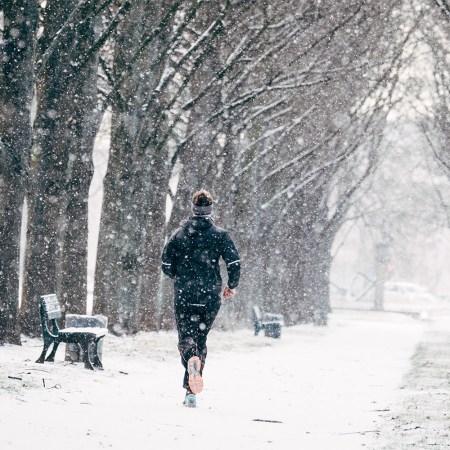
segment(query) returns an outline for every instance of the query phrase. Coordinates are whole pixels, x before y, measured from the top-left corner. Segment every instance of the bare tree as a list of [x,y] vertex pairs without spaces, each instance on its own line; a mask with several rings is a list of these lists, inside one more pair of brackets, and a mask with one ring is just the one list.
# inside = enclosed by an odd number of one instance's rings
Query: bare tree
[[[228,32],[237,41],[225,42],[223,53],[216,59],[226,61],[237,54],[242,65],[233,66],[217,89],[204,94],[201,86],[192,92],[193,102],[197,101],[198,114],[195,109],[190,118],[195,117],[186,140],[190,146],[181,149],[182,175],[198,185],[205,183],[216,191],[219,199],[219,220],[236,233],[248,266],[241,289],[243,297],[249,299],[261,293],[266,304],[283,310],[290,323],[313,320],[316,311],[322,316],[328,312],[328,278],[331,243],[345,211],[346,202],[358,188],[367,171],[373,170],[374,161],[367,157],[365,142],[368,133],[379,134],[379,124],[386,115],[385,109],[391,103],[403,46],[409,35],[397,34],[394,22],[386,22],[394,8],[401,6],[401,2],[378,5],[366,5],[360,1],[333,6],[324,4],[320,9],[307,9],[312,5],[305,1],[305,9],[300,9],[297,17],[273,15],[263,7],[248,20],[250,30],[261,31],[254,43],[239,54],[244,45],[238,31]],[[353,166],[347,168],[351,173],[334,214],[330,218],[329,201],[340,167],[358,152],[364,156],[354,161],[368,159],[367,170],[355,177]],[[394,36],[387,54],[385,46],[373,44]],[[213,77],[206,76],[203,86],[209,86]],[[188,204],[185,187],[182,204]],[[339,125],[347,114],[347,123]],[[250,34],[243,42],[251,42]],[[245,307],[238,314],[245,315]]]
[[0,243],[1,247],[0,260],[0,343],[6,342],[20,344],[20,330],[18,322],[19,280],[19,256],[22,209],[26,190],[32,139],[31,128],[31,108],[33,95],[34,67],[36,40],[36,32],[38,24],[38,6],[35,0],[6,0],[2,2],[3,24],[0,52],[1,57],[0,88],[0,153],[2,163],[0,167]]
[[[113,317],[112,326],[134,332],[139,328],[154,329],[160,326],[155,314],[156,296],[160,279],[159,258],[164,238],[165,224],[165,208],[171,170],[169,160],[168,141],[181,117],[168,118],[180,96],[212,50],[212,45],[223,30],[223,18],[231,6],[231,2],[213,4],[201,1],[186,2],[171,2],[140,5],[135,14],[131,14],[127,30],[134,30],[131,55],[120,56],[122,51],[118,48],[119,67],[130,67],[130,72],[125,78],[115,78],[127,88],[119,93],[123,100],[114,99],[118,124],[113,121],[114,129],[111,163],[109,167],[105,186],[106,192],[100,236],[100,246],[96,272],[95,311],[107,311]],[[149,32],[142,27],[142,16],[147,14],[156,19],[156,26]],[[119,192],[120,207],[116,207],[107,200],[116,197]],[[179,87],[177,92],[167,93],[176,79]],[[143,80],[138,74],[143,72],[147,75]],[[127,119],[130,114],[135,118],[131,121]]]
[[[217,217],[236,237],[248,266],[240,292],[249,300],[257,293],[267,306],[281,310],[291,324],[304,321],[326,322],[331,244],[355,193],[377,164],[374,149],[388,110],[397,100],[393,94],[404,59],[403,49],[418,21],[409,11],[407,28],[398,28],[399,13],[409,2],[366,2],[362,0],[282,2],[227,0],[216,2],[185,0],[119,2],[64,2],[53,0],[44,5],[39,58],[36,65],[37,107],[34,150],[30,174],[30,215],[24,302],[21,310],[28,334],[38,333],[37,298],[43,292],[56,291],[71,311],[85,312],[86,284],[87,192],[92,174],[91,151],[102,112],[110,106],[113,112],[111,150],[105,186],[95,284],[94,311],[108,314],[112,330],[131,332],[170,326],[170,303],[161,283],[159,258],[169,219],[176,223],[185,214],[191,191],[203,185],[211,189],[218,201]],[[179,180],[170,217],[166,215],[166,201],[174,174]],[[247,316],[248,302],[243,301],[235,311],[237,320]],[[107,41],[112,50],[99,56]]]
[[98,2],[49,0],[42,12],[42,34],[39,40],[40,54],[36,64],[36,83],[37,111],[34,126],[34,142],[30,172],[29,197],[29,217],[24,285],[24,296],[21,308],[23,331],[34,336],[40,332],[38,305],[39,296],[51,292],[56,292],[66,309],[74,313],[86,313],[87,241],[87,198],[93,171],[92,164],[92,148],[101,118],[98,106],[97,87],[98,51],[118,22],[113,19],[104,29],[100,29],[100,19],[111,1]]

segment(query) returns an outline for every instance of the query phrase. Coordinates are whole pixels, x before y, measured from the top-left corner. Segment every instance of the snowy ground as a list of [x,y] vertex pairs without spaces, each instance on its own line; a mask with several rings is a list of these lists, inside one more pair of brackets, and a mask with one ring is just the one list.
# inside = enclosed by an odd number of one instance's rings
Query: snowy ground
[[425,333],[413,356],[410,369],[404,378],[400,390],[397,391],[395,401],[390,409],[385,412],[385,420],[378,436],[379,449],[408,449],[412,448],[427,449],[450,449],[450,311],[432,311],[431,318],[425,325]]
[[[187,409],[181,405],[184,393],[181,387],[182,370],[176,348],[176,333],[142,333],[134,337],[120,338],[109,336],[105,340],[103,361],[105,372],[90,372],[80,365],[63,362],[64,352],[60,349],[56,363],[36,364],[41,348],[40,340],[25,340],[22,347],[10,346],[0,347],[0,449],[43,449],[52,443],[70,449],[132,448],[137,449],[253,449],[257,450],[385,448],[400,449],[407,442],[419,442],[423,437],[407,415],[408,406],[423,398],[414,391],[420,382],[428,390],[434,382],[420,381],[421,374],[428,376],[424,370],[414,367],[422,361],[416,353],[433,340],[442,344],[444,325],[450,316],[439,314],[439,328],[430,328],[433,319],[419,320],[404,314],[338,310],[333,313],[328,327],[302,326],[284,329],[281,341],[253,335],[250,329],[228,332],[212,331],[209,338],[209,354],[204,375],[205,391],[198,396],[198,409]],[[440,389],[426,399],[428,411],[434,410],[434,403],[440,401],[440,408],[448,405],[448,377],[450,362],[447,352]],[[439,430],[444,449],[446,423],[439,413],[431,425]],[[432,448],[441,448],[435,441]],[[413,428],[413,436],[407,432]]]

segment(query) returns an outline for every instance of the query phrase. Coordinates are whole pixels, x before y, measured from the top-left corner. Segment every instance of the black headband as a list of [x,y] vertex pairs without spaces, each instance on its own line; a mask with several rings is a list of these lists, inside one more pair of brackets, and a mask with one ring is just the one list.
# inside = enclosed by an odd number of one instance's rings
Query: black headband
[[200,206],[193,204],[192,203],[191,209],[194,215],[204,216],[209,215],[211,215],[213,210],[213,204],[205,206]]

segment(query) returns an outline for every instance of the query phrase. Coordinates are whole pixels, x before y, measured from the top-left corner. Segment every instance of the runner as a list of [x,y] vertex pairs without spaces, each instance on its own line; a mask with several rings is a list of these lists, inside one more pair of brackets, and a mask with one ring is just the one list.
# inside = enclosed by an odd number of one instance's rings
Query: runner
[[235,245],[227,231],[215,225],[212,217],[213,207],[213,199],[210,193],[202,189],[196,192],[192,199],[192,217],[182,223],[180,228],[176,229],[164,247],[162,258],[162,269],[164,273],[175,280],[174,289],[175,316],[179,339],[178,346],[185,372],[182,385],[186,389],[185,406],[196,407],[196,395],[204,389],[202,375],[207,354],[206,339],[221,305],[222,278],[220,274],[219,261],[221,257],[225,260],[228,276],[228,282],[222,293],[223,299],[229,299],[235,294],[240,275],[240,258]]

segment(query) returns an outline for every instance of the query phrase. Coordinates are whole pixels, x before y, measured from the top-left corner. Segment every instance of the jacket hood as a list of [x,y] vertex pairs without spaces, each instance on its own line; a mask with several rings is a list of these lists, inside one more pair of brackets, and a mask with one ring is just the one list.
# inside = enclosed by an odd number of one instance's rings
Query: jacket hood
[[201,231],[205,230],[209,228],[213,225],[214,221],[212,217],[208,217],[202,216],[203,217],[195,216],[186,220],[181,223],[182,228],[186,230],[189,235],[194,235]]

